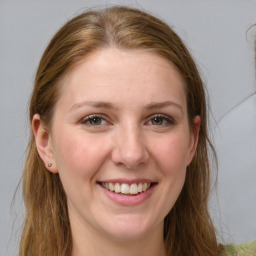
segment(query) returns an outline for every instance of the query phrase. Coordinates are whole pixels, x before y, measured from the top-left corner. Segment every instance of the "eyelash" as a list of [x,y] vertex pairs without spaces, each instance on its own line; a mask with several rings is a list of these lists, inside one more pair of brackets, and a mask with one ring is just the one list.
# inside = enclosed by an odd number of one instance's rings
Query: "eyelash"
[[89,123],[92,122],[93,119],[98,119],[102,121],[100,122],[104,121],[107,122],[106,118],[105,118],[101,115],[98,114],[95,114],[87,116],[80,121],[81,124],[84,124],[90,126],[99,126],[103,124],[101,123],[99,124],[95,124]]
[[[166,115],[160,114],[155,114],[148,117],[149,118],[146,124],[157,126],[163,126],[174,125],[175,123],[174,119]],[[103,116],[99,114],[95,114],[84,117],[80,122],[82,124],[84,124],[90,126],[98,126],[103,125],[102,122],[108,122],[106,118]],[[157,118],[161,119],[162,123],[160,124],[152,124],[152,121]],[[98,124],[94,124],[92,123],[93,119],[99,119],[100,121],[100,123]],[[151,124],[148,123],[151,122]]]
[[[155,126],[163,126],[174,125],[175,123],[174,119],[166,115],[160,114],[155,114],[151,116],[150,115],[150,120],[147,122],[149,122],[156,118],[162,119],[162,122],[164,122],[164,125],[163,123],[156,125],[155,123]],[[152,125],[154,125],[153,123]]]

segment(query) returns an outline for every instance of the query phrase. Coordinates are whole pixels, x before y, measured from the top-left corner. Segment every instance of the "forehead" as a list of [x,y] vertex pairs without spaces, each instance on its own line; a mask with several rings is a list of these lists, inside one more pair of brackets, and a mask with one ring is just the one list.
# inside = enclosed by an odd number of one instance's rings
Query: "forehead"
[[66,75],[62,81],[60,97],[61,102],[64,98],[67,105],[69,105],[86,100],[92,100],[111,101],[121,105],[125,103],[135,104],[134,107],[140,104],[148,104],[151,102],[174,100],[186,105],[185,88],[185,82],[175,65],[166,59],[153,52],[137,50],[131,50],[125,51],[113,48],[99,50],[90,54],[70,71]]

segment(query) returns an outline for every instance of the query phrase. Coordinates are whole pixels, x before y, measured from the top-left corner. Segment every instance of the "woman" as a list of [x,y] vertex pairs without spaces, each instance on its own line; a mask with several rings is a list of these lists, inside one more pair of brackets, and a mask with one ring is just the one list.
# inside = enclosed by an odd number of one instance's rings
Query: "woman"
[[96,12],[92,11],[84,13],[71,20],[60,29],[51,41],[44,53],[38,68],[34,89],[30,104],[30,118],[33,134],[30,139],[27,158],[23,177],[23,193],[26,210],[26,217],[20,245],[20,255],[150,255],[222,255],[223,251],[222,247],[218,246],[215,231],[207,208],[210,175],[208,155],[208,150],[213,148],[207,133],[206,105],[203,84],[193,59],[181,40],[165,23],[154,17],[138,10],[122,7],[115,7]]

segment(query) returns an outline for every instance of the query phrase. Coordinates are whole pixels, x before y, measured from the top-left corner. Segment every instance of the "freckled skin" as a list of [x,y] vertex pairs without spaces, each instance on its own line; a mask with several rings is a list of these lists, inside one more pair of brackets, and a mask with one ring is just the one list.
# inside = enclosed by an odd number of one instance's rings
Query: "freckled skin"
[[[122,51],[111,48],[98,51],[90,55],[66,76],[62,85],[60,98],[56,105],[52,129],[49,139],[54,158],[53,160],[66,192],[71,225],[74,238],[81,236],[88,240],[92,234],[120,241],[132,241],[157,236],[162,233],[164,218],[173,206],[179,195],[184,183],[187,165],[191,162],[196,146],[198,128],[193,131],[189,131],[184,80],[172,63],[153,53],[138,51]],[[158,184],[149,198],[141,204],[131,207],[119,205],[106,197],[97,181],[117,178],[130,179],[150,179]],[[110,102],[114,107],[109,108],[86,105],[72,109],[73,104],[88,102]],[[172,118],[174,124],[160,118],[160,125],[153,123],[152,116],[156,114],[162,114]],[[86,117],[93,114],[102,115],[98,125],[94,125],[89,121],[80,122]],[[153,102],[175,102],[165,107],[146,108]],[[194,124],[199,127],[200,120]]]

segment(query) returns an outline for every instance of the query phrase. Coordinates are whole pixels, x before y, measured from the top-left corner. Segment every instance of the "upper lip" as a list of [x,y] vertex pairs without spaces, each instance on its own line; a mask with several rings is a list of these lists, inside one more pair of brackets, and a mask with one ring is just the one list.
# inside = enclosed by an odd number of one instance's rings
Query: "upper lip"
[[106,179],[98,181],[98,183],[112,183],[116,184],[114,183],[126,184],[131,185],[131,184],[148,183],[157,183],[156,181],[149,179],[143,178],[145,179],[129,179],[119,178],[117,179]]

